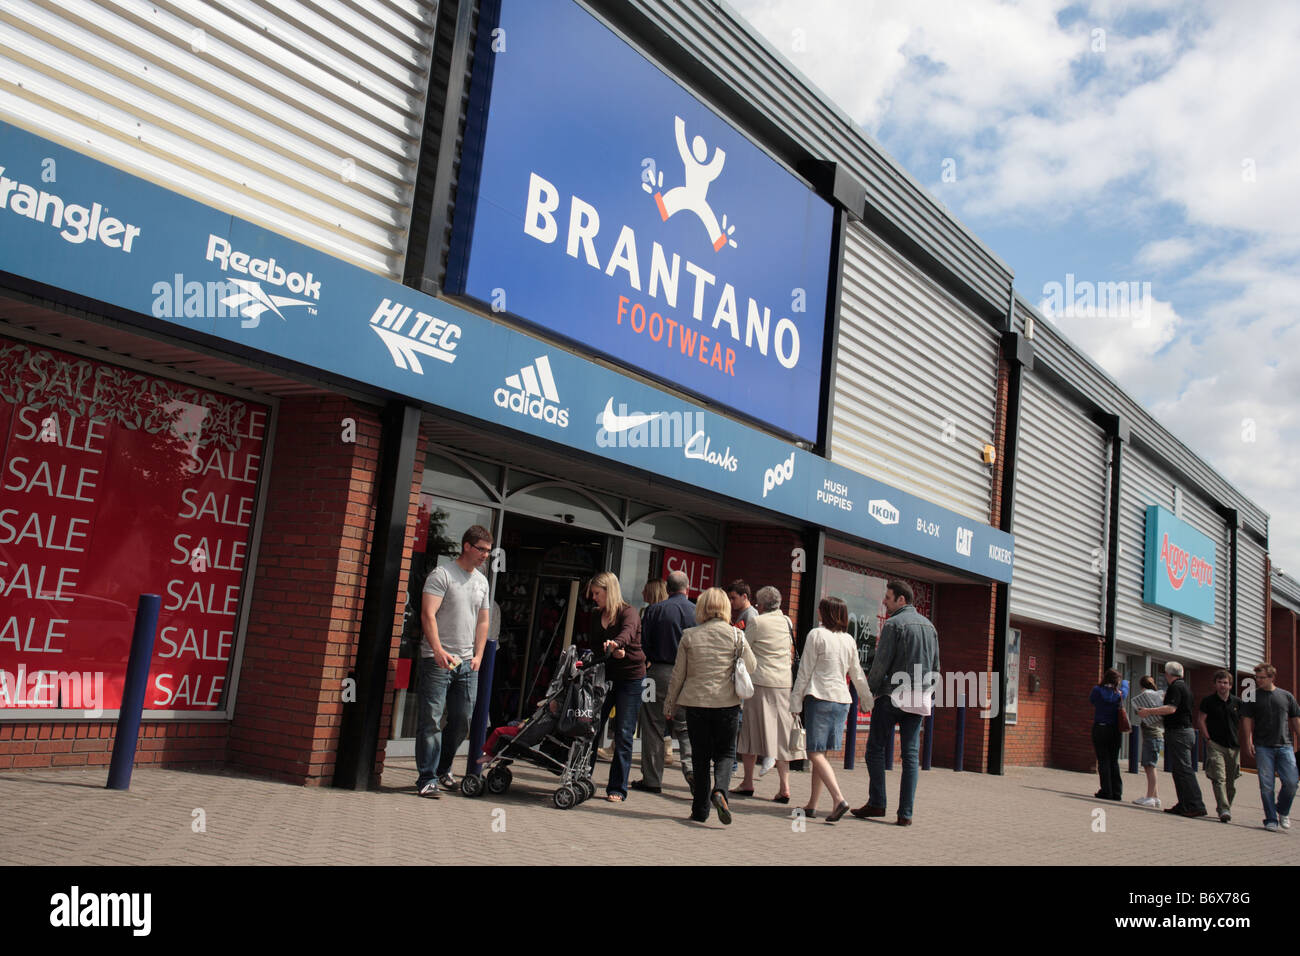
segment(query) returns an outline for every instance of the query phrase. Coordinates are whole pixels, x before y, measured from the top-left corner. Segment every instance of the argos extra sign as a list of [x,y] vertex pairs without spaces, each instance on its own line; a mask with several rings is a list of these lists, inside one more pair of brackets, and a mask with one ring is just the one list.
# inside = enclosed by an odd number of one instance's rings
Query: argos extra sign
[[1217,554],[1214,542],[1190,524],[1178,518],[1162,507],[1153,505],[1146,508],[1146,544],[1143,601],[1210,624],[1215,623],[1215,594],[1217,570]]

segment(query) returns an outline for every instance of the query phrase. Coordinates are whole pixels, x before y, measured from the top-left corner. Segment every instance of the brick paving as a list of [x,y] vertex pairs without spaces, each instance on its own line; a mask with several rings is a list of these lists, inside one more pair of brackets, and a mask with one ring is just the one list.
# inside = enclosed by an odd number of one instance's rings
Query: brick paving
[[[181,864],[552,864],[556,862],[670,864],[1012,864],[1016,865],[1149,864],[1168,855],[1170,840],[1178,840],[1180,861],[1190,865],[1300,861],[1300,831],[1264,832],[1256,778],[1243,776],[1232,823],[1178,818],[1129,805],[1095,801],[1096,776],[1042,768],[1012,768],[1002,777],[938,769],[922,773],[913,828],[846,817],[834,826],[815,819],[798,828],[789,810],[809,794],[810,775],[793,774],[791,807],[775,805],[776,772],[759,781],[757,798],[733,800],[734,824],[689,824],[687,792],[675,767],[668,768],[663,795],[633,794],[624,805],[609,804],[598,796],[564,812],[550,806],[556,778],[532,767],[518,767],[509,793],[472,799],[453,793],[434,801],[415,797],[413,759],[391,759],[381,789],[369,792],[303,787],[232,774],[137,768],[129,793],[105,791],[105,767],[0,772],[0,864],[34,865]],[[862,763],[854,772],[836,771],[852,804],[865,802],[867,775]],[[1124,775],[1129,797],[1139,795],[1139,777]],[[1094,832],[1094,810],[1105,811],[1105,832]],[[897,798],[898,771],[889,773],[890,800]],[[1172,778],[1162,774],[1161,793],[1172,798]],[[1203,794],[1213,807],[1208,781],[1201,778]],[[603,780],[608,765],[601,763],[596,779]],[[193,829],[200,818],[206,832]]]

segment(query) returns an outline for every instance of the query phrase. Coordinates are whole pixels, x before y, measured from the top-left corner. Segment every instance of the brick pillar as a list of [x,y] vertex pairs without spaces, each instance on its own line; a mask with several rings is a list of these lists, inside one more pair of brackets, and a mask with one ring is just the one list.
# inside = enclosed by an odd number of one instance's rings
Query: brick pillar
[[[343,702],[343,683],[353,666],[373,517],[380,425],[375,410],[337,396],[285,400],[279,411],[273,467],[229,747],[230,763],[292,782],[319,784],[331,778]],[[355,421],[355,442],[343,442],[343,420]]]
[[[1297,666],[1297,615],[1287,608],[1274,605],[1270,608],[1270,631],[1268,647],[1269,662],[1277,668],[1276,685],[1296,693],[1300,684],[1300,670]],[[1242,670],[1251,676],[1257,661],[1239,661]]]
[[[934,623],[938,631],[941,671],[944,675],[944,706],[936,710],[933,760],[934,766],[953,767],[956,724],[956,699],[947,699],[956,683],[949,678],[954,674],[976,674],[975,693],[966,690],[967,699],[980,696],[984,689],[979,686],[978,676],[983,674],[986,682],[991,678],[995,606],[993,585],[984,584],[943,584],[936,587]],[[985,772],[989,737],[990,721],[980,715],[979,701],[972,701],[966,717],[964,756],[964,770],[974,772]],[[985,682],[988,694],[993,695],[993,687]]]
[[1091,739],[1094,712],[1089,700],[1091,689],[1100,679],[1103,670],[1104,644],[1095,636],[1058,632],[1054,670],[1043,675],[1044,684],[1051,682],[1053,705],[1051,754],[1053,765],[1062,769],[1089,772],[1096,772],[1096,760]]
[[[798,618],[802,572],[793,570],[795,561],[794,549],[803,547],[803,542],[795,532],[770,526],[728,524],[718,582],[724,588],[738,578],[747,582],[753,595],[763,586],[775,586],[782,594],[782,609],[797,622]],[[805,556],[805,565],[811,557]]]
[[[1022,635],[1018,689],[1018,718],[1016,724],[1007,724],[1006,765],[1050,766],[1052,762],[1052,724],[1054,708],[1056,646],[1060,632],[1045,629],[1013,625],[1018,627]],[[1031,678],[1037,678],[1039,688],[1031,692]],[[1037,669],[1029,671],[1029,662],[1033,658]]]

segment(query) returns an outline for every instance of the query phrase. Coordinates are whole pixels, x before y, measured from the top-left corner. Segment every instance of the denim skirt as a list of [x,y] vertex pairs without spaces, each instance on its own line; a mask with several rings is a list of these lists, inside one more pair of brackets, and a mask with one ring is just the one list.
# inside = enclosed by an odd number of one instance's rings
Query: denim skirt
[[806,748],[809,753],[839,750],[842,745],[842,738],[850,706],[848,702],[838,703],[807,696],[804,701],[804,719],[807,742]]

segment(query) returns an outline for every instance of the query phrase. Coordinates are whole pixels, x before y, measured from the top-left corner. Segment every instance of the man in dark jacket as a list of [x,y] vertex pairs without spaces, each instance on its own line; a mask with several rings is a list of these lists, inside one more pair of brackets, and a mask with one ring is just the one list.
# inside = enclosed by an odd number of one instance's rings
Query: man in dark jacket
[[[669,596],[666,600],[647,607],[642,615],[642,647],[646,656],[647,670],[639,722],[641,737],[641,779],[631,782],[632,789],[656,793],[661,792],[664,761],[665,722],[663,707],[683,629],[695,626],[695,606],[688,596],[688,577],[683,571],[669,573],[666,583]],[[691,752],[683,707],[672,721],[672,736],[678,741],[680,762],[688,787],[692,789]]]
[[914,798],[919,772],[919,735],[923,717],[930,709],[929,679],[938,680],[939,664],[937,632],[933,624],[913,608],[913,592],[906,582],[894,580],[887,582],[884,603],[888,617],[882,628],[875,656],[868,675],[868,683],[874,698],[867,747],[867,761],[869,773],[869,796],[867,804],[852,811],[858,818],[883,817],[886,813],[885,748],[897,725],[900,731],[902,767],[897,826],[909,826],[912,822]]

